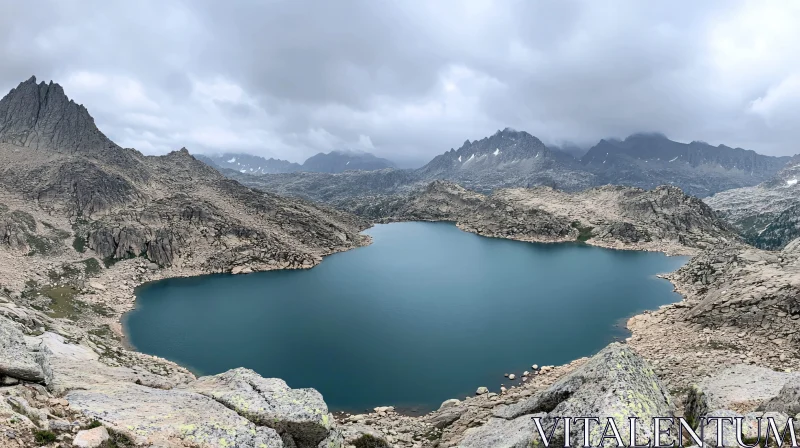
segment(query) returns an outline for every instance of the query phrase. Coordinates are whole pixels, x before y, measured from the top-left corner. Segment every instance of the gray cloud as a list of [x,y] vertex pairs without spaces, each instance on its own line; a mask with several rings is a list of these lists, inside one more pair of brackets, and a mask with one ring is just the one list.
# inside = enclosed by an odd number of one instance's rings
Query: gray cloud
[[347,148],[362,149],[406,163],[421,162],[468,139],[477,139],[507,126],[526,130],[550,143],[572,142],[588,145],[603,137],[621,137],[637,131],[660,131],[679,141],[699,140],[744,147],[770,154],[796,154],[800,130],[796,124],[800,102],[800,39],[800,5],[792,1],[680,1],[658,3],[629,0],[576,0],[524,1],[459,0],[388,2],[357,0],[322,2],[277,0],[220,2],[211,0],[112,2],[85,0],[80,2],[0,0],[0,55],[5,65],[0,74],[0,88],[7,90],[31,75],[61,83],[76,101],[86,104],[103,131],[118,143],[154,154],[186,146],[197,152],[238,151],[299,161],[318,151]]

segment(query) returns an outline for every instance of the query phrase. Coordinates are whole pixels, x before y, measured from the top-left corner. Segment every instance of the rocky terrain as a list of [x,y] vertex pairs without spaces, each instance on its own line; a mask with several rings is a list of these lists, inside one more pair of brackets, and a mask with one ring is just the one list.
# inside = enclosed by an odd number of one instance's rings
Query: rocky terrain
[[[223,176],[182,150],[159,157],[146,157],[134,150],[117,147],[96,128],[86,109],[68,100],[58,84],[38,84],[32,78],[0,100],[0,447],[162,447],[518,447],[541,443],[532,417],[540,417],[547,431],[561,415],[615,416],[626,440],[626,416],[685,416],[694,422],[708,415],[745,415],[748,441],[759,435],[754,418],[768,415],[784,421],[800,412],[800,352],[800,239],[790,243],[779,253],[748,247],[704,203],[671,186],[649,190],[605,186],[570,194],[550,188],[498,189],[488,196],[439,180],[418,191],[374,197],[369,201],[342,200],[342,207],[358,212],[363,218],[306,202],[253,190]],[[119,317],[133,306],[135,286],[163,278],[217,272],[241,273],[256,270],[313,267],[325,255],[369,243],[358,233],[373,221],[411,220],[455,220],[462,229],[488,236],[534,241],[580,241],[605,246],[695,255],[688,264],[668,277],[686,300],[630,318],[631,337],[623,344],[611,344],[595,356],[560,366],[535,366],[477,388],[475,396],[448,399],[438,411],[419,417],[401,415],[388,405],[362,415],[332,415],[319,393],[312,389],[290,389],[285,382],[241,368],[200,378],[174,363],[125,348]],[[647,425],[637,428],[639,438],[653,437]],[[568,436],[556,426],[554,437],[557,442]],[[577,425],[568,434],[573,439],[583,436]],[[599,437],[598,426],[590,432],[593,442]]]
[[757,186],[724,191],[704,199],[720,216],[730,222],[745,238],[750,244],[767,249],[780,249],[795,238],[800,237],[800,185],[800,154],[790,160],[774,177]]
[[575,193],[568,193],[545,187],[526,189],[499,189],[488,196],[468,190],[454,183],[435,181],[423,190],[405,196],[399,195],[340,204],[344,208],[361,216],[382,222],[408,220],[455,221],[460,229],[486,236],[507,238],[525,241],[550,242],[579,241],[605,247],[663,251],[672,254],[689,254],[724,243],[735,242],[739,240],[729,226],[719,220],[708,206],[698,199],[684,194],[679,188],[663,186],[650,191],[631,187],[604,186]]

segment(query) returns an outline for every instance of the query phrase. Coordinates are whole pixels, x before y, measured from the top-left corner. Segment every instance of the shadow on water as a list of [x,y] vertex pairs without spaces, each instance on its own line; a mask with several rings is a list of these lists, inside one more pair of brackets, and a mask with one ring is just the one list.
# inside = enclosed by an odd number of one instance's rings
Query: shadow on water
[[169,279],[144,285],[137,290],[137,307],[123,319],[132,344],[141,351],[170,359],[203,374],[214,374],[240,366],[254,369],[263,376],[283,378],[292,387],[318,388],[333,411],[361,411],[388,404],[410,413],[423,413],[436,408],[446,399],[471,395],[479,385],[495,390],[515,383],[503,377],[504,372],[520,374],[534,365],[557,365],[595,353],[611,341],[628,337],[624,322],[634,314],[680,300],[669,282],[654,275],[673,271],[686,262],[686,257],[668,257],[660,253],[603,249],[579,243],[540,244],[482,237],[460,231],[453,224],[412,222],[378,225],[366,231],[375,241],[369,246],[329,256],[313,269]]

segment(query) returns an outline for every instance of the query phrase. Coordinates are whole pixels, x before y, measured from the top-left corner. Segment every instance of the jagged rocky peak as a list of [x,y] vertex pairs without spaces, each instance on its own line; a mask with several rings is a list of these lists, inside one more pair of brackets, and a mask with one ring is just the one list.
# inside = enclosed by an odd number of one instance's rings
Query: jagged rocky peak
[[85,107],[69,99],[60,85],[56,83],[37,83],[36,77],[32,77],[9,92],[0,102],[0,142],[36,149],[41,149],[67,153],[81,153],[88,154],[99,153],[117,146],[96,127],[94,120]]

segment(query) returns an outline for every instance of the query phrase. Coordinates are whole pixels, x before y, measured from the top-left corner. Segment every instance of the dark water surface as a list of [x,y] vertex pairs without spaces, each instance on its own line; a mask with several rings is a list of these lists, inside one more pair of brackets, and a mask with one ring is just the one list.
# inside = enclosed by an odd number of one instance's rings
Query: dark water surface
[[176,361],[199,374],[214,374],[240,366],[254,369],[263,376],[284,378],[291,387],[312,387],[319,390],[332,410],[362,411],[382,404],[425,411],[436,408],[445,399],[472,394],[479,385],[497,391],[501,383],[510,384],[503,372],[520,374],[533,364],[556,365],[593,354],[614,339],[626,337],[624,318],[680,299],[668,281],[656,278],[655,274],[673,271],[686,262],[686,257],[668,257],[659,253],[609,250],[578,244],[536,244],[486,238],[461,231],[449,223],[399,223],[375,226],[367,231],[374,239],[373,245],[326,257],[320,265],[309,270],[276,271],[243,275],[216,275],[158,281],[138,289],[136,309],[127,315],[126,326],[132,344],[139,350]]

